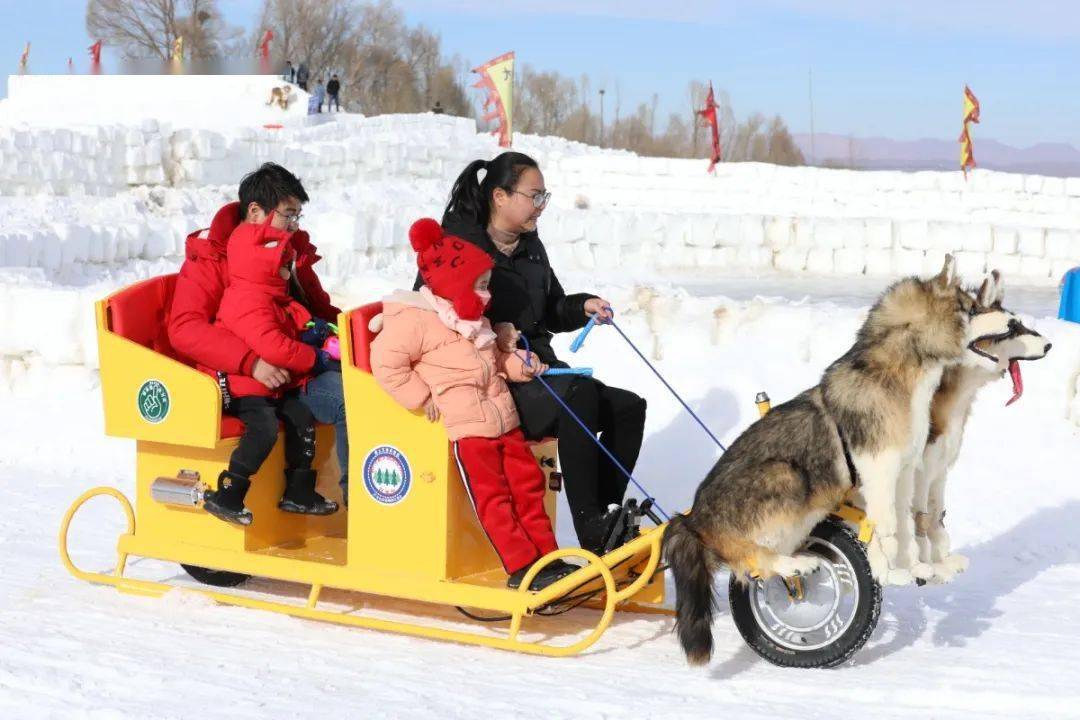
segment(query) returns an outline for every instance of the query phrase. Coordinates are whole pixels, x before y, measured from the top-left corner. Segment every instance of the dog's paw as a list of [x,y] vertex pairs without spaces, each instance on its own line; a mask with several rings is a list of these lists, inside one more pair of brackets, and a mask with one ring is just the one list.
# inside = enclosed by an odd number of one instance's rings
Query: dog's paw
[[931,564],[923,562],[916,562],[910,569],[910,573],[916,580],[929,581],[934,577],[935,573],[934,567]]
[[915,578],[910,570],[904,569],[893,569],[888,572],[885,582],[885,584],[892,586],[904,586],[912,584]]
[[942,562],[932,564],[933,572],[933,576],[928,582],[939,585],[949,583],[954,579],[956,572]]
[[817,556],[805,554],[797,554],[789,557],[780,557],[773,563],[773,568],[776,573],[784,577],[796,577],[809,575],[819,568],[821,563],[821,558]]
[[941,565],[942,565],[948,568],[955,574],[961,573],[967,570],[969,566],[969,559],[965,556],[955,553],[948,556],[942,560]]

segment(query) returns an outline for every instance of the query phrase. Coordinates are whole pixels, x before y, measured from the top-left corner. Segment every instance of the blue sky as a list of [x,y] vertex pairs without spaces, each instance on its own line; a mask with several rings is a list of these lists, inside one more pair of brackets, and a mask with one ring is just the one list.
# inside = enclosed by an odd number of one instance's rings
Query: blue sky
[[[738,116],[754,111],[783,116],[795,133],[809,130],[808,71],[813,68],[815,130],[861,136],[882,135],[898,139],[951,138],[958,133],[962,87],[966,81],[979,97],[984,111],[977,135],[1021,146],[1044,141],[1080,143],[1080,4],[1063,1],[954,0],[891,2],[760,0],[756,2],[561,0],[522,3],[470,0],[397,0],[410,24],[421,23],[441,34],[446,54],[458,53],[475,64],[512,49],[520,62],[576,77],[586,71],[596,87],[607,87],[606,114],[610,120],[616,89],[625,113],[659,93],[661,115],[685,108],[687,83],[693,79],[711,80],[729,93]],[[39,73],[66,72],[67,56],[74,56],[78,71],[87,67],[83,1],[73,0],[0,1],[5,24],[0,31],[0,70],[14,73],[24,41],[32,40],[31,71]],[[256,18],[261,0],[220,0],[230,22],[248,25]]]

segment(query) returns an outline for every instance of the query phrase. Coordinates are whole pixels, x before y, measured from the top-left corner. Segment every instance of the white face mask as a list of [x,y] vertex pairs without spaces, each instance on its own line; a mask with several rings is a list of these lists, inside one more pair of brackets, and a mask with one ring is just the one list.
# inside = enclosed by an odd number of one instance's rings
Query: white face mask
[[481,299],[485,307],[489,306],[491,301],[491,295],[490,291],[476,291],[477,296]]

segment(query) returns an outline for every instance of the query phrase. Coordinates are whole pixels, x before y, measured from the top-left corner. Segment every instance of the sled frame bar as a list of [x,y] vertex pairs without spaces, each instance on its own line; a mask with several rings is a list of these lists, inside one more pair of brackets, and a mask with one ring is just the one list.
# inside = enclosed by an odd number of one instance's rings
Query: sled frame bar
[[[553,657],[576,655],[594,644],[610,625],[617,605],[621,611],[671,613],[670,609],[627,602],[651,581],[660,561],[662,538],[666,523],[610,553],[607,562],[591,552],[576,548],[559,549],[541,558],[527,572],[517,591],[521,601],[511,613],[508,637],[496,637],[470,632],[355,615],[350,612],[335,612],[318,609],[317,605],[324,585],[312,582],[305,606],[247,597],[209,589],[183,587],[183,591],[198,593],[222,604],[270,611],[301,618],[420,637]],[[110,585],[125,593],[151,597],[160,597],[179,587],[167,583],[124,577],[128,555],[121,548],[124,538],[135,535],[135,516],[130,502],[123,493],[112,487],[101,486],[86,491],[67,509],[59,533],[59,552],[64,566],[75,577],[95,584]],[[68,549],[69,526],[78,510],[90,499],[105,495],[112,497],[120,504],[126,518],[126,532],[118,541],[117,564],[111,573],[81,570],[72,562]],[[525,617],[534,615],[538,609],[554,603],[583,583],[593,583],[597,578],[603,582],[603,596],[585,604],[602,611],[599,621],[587,636],[569,645],[560,646],[522,640],[518,638]],[[581,557],[589,564],[538,593],[530,593],[527,589],[540,571],[551,562],[566,557]],[[618,588],[609,563],[613,565],[635,555],[648,545],[649,557],[639,576],[625,588]],[[340,589],[357,593],[363,590],[345,587]]]

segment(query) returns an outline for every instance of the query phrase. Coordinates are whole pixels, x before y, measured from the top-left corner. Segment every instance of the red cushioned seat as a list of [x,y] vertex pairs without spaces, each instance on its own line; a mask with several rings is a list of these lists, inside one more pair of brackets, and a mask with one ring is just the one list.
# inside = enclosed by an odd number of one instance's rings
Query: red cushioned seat
[[370,347],[375,335],[368,327],[370,320],[376,315],[382,312],[382,302],[375,302],[358,308],[350,313],[349,317],[352,342],[352,350],[354,365],[358,368],[370,373],[371,369],[370,362]]
[[168,340],[167,323],[177,275],[169,274],[147,280],[132,286],[109,298],[107,305],[109,327],[115,333],[142,346],[172,358],[177,358]]
[[221,421],[221,430],[220,435],[222,439],[238,437],[243,433],[244,425],[238,418],[223,414]]
[[[244,428],[243,422],[234,416],[223,414],[221,420],[221,428],[220,435],[221,439],[225,439],[239,437],[242,435]],[[278,432],[284,432],[284,424],[278,421]]]

